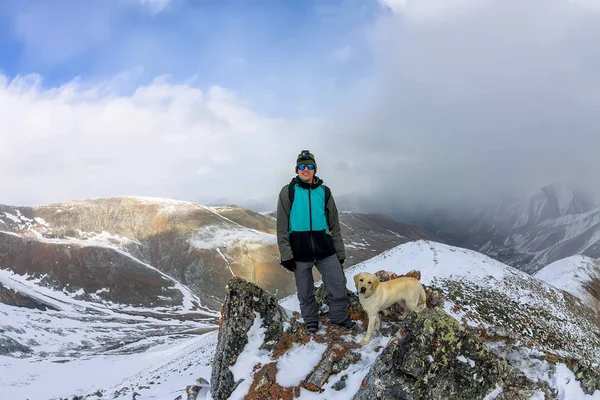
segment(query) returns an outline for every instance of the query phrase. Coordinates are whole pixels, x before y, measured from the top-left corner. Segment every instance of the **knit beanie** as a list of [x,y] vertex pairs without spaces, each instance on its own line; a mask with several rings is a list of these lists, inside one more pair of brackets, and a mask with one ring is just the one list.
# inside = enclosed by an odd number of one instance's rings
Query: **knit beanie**
[[316,174],[317,166],[314,155],[308,150],[304,150],[298,155],[296,164],[295,173],[297,170],[299,165],[306,164],[314,164],[315,166],[315,172]]

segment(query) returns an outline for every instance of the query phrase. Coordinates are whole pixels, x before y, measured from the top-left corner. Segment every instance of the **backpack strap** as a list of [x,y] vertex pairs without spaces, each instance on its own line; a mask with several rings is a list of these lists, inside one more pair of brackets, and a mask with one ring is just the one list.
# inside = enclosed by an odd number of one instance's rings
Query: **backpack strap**
[[292,180],[288,186],[288,194],[290,202],[290,211],[294,200],[295,192],[295,180]]
[[[294,200],[295,192],[295,179],[293,179],[288,186],[288,194],[290,202],[290,211]],[[327,208],[327,204],[331,196],[331,191],[329,187],[325,185],[321,185],[324,189],[325,193],[325,197],[324,197],[326,217],[328,218],[329,214],[329,210]]]
[[328,202],[331,196],[331,191],[329,187],[324,185],[322,185],[325,191],[325,199],[324,197],[326,218],[328,221],[329,217],[329,210],[327,207]]

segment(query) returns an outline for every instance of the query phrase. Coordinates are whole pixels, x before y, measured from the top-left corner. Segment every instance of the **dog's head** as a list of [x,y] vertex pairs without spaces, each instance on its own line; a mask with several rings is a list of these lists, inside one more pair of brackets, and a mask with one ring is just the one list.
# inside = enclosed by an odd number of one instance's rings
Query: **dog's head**
[[378,278],[373,274],[365,272],[360,273],[355,275],[354,278],[355,285],[359,294],[363,294],[369,296],[375,291],[380,282]]

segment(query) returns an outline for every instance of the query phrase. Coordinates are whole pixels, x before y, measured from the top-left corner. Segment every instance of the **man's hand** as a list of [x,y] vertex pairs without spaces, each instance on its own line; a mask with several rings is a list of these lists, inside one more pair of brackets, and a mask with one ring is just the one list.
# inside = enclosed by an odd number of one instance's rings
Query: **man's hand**
[[339,259],[339,262],[342,267],[343,265],[343,264],[345,261],[345,259]]
[[295,260],[292,258],[293,259],[286,260],[281,262],[280,264],[285,268],[291,272],[294,272],[296,268]]

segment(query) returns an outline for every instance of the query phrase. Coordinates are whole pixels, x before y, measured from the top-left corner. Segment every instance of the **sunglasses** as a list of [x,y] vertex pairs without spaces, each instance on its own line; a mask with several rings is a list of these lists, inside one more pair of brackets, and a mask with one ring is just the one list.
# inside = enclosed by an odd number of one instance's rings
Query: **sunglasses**
[[314,170],[315,166],[314,164],[302,164],[298,166],[299,171],[300,170],[305,170],[303,169],[308,168],[310,170]]

